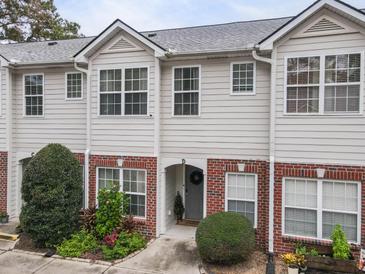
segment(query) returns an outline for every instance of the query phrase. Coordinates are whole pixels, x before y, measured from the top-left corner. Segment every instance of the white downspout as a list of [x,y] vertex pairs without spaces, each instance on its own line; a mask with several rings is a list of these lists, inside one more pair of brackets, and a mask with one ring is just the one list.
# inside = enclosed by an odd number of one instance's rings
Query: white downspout
[[86,148],[84,154],[84,173],[85,171],[84,178],[84,187],[85,187],[84,191],[85,207],[87,208],[89,205],[89,163],[91,143],[91,96],[90,92],[91,88],[91,64],[89,61],[88,68],[89,69],[85,69],[78,66],[76,62],[74,62],[74,65],[75,69],[85,74],[86,74],[86,82],[87,80],[86,89]]
[[160,59],[157,57],[155,57],[154,68],[154,73],[155,77],[154,82],[154,139],[154,155],[157,159],[156,170],[156,185],[157,191],[156,200],[157,198],[156,205],[156,223],[157,221],[156,230],[156,235],[158,238],[164,227],[164,214],[161,210],[165,207],[161,204],[164,203],[165,195],[165,187],[164,180],[160,180],[163,178],[160,178],[161,174],[160,170],[161,166],[160,151],[160,93],[161,86],[160,82],[161,80],[161,76]]
[[[11,216],[9,217],[14,217],[14,215],[18,215],[20,213],[20,209],[18,207],[19,203],[18,198],[19,195],[17,195],[16,204],[15,203],[16,209],[13,208],[14,212],[10,212],[11,188],[14,182],[11,181],[13,176],[12,175],[12,147],[12,90],[12,79],[11,70],[8,65],[6,68],[6,78],[5,76],[6,82],[6,120],[7,138],[6,142],[7,152],[8,153],[7,157],[7,211]],[[18,189],[20,192],[19,184]]]
[[272,52],[271,59],[258,56],[256,50],[252,51],[252,55],[254,59],[271,64],[271,79],[270,102],[270,114],[269,147],[269,209],[269,253],[274,253],[274,196],[275,174],[275,132],[276,110],[276,63],[277,53],[275,47]]

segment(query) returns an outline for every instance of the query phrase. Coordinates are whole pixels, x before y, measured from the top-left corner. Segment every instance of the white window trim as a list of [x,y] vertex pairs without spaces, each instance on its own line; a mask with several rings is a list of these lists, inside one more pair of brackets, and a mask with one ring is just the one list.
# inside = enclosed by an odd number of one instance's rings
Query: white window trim
[[[84,78],[84,74],[82,72],[78,72],[72,71],[74,72],[65,72],[65,100],[68,101],[78,101],[83,100],[83,96],[84,82],[83,84]],[[68,93],[68,75],[72,75],[74,74],[80,74],[81,76],[81,97],[77,97],[69,98],[67,97]]]
[[254,176],[255,180],[255,200],[245,199],[229,199],[232,200],[241,201],[254,202],[255,206],[254,211],[254,226],[255,230],[257,228],[258,216],[257,217],[258,211],[258,175],[254,173],[231,172],[230,172],[226,172],[225,177],[225,211],[228,211],[228,199],[229,201],[228,194],[228,176],[231,175],[245,175]]
[[[193,65],[173,66],[171,72],[172,72],[171,77],[172,81],[172,85],[171,90],[172,88],[171,104],[172,113],[171,111],[171,117],[176,118],[189,118],[200,117],[201,115],[201,85],[202,73],[201,64],[191,64]],[[184,68],[191,68],[194,67],[198,67],[199,69],[199,88],[198,90],[180,91],[175,91],[174,87],[174,82],[175,78],[174,77],[175,73],[175,69]],[[197,92],[199,97],[198,102],[199,106],[198,107],[198,114],[196,115],[175,115],[174,112],[175,106],[174,101],[174,97],[175,93],[184,93],[184,92],[188,93]]]
[[[357,242],[348,241],[357,245],[361,244],[361,215],[362,210],[361,205],[362,201],[361,196],[361,182],[355,181],[342,180],[324,179],[311,178],[301,177],[283,177],[282,180],[282,221],[281,219],[282,236],[297,237],[307,239],[312,239],[322,241],[331,241],[330,239],[326,239],[322,237],[322,212],[326,210],[322,206],[322,198],[323,182],[326,181],[331,182],[346,183],[350,183],[357,184],[358,203],[357,208],[358,206],[357,217]],[[286,179],[306,180],[317,181],[317,210],[316,208],[317,216],[317,237],[304,236],[302,235],[289,234],[285,232],[285,207],[286,209],[285,202],[286,204],[285,197],[285,189]],[[354,212],[338,211],[337,212],[342,213],[356,214]],[[302,209],[314,210],[316,209],[303,207]],[[333,210],[328,210],[328,211],[333,212],[337,211]],[[300,207],[294,207],[300,209]]]
[[[44,73],[24,73],[22,79],[23,77],[22,82],[23,88],[22,86],[23,92],[23,118],[44,118],[45,116],[45,77]],[[42,99],[43,97],[42,104],[42,115],[26,115],[26,103],[25,96],[26,98],[25,89],[25,77],[27,76],[31,76],[34,75],[42,75],[42,87],[43,85],[42,92]]]
[[96,193],[95,195],[96,207],[98,207],[98,200],[97,198],[99,190],[99,169],[108,169],[119,170],[119,191],[125,193],[125,194],[144,195],[140,193],[130,192],[124,192],[123,189],[123,171],[125,170],[129,170],[144,171],[145,173],[145,181],[146,179],[145,186],[145,194],[144,192],[145,198],[145,215],[144,217],[140,216],[136,216],[132,215],[134,219],[146,220],[147,218],[147,207],[148,203],[147,198],[147,184],[148,180],[147,175],[147,169],[124,168],[109,167],[103,166],[97,166],[96,169]]
[[[97,69],[97,95],[98,93],[97,100],[97,118],[119,118],[123,117],[142,118],[146,118],[151,116],[150,111],[150,66],[148,65],[142,64],[140,65],[118,66],[103,66]],[[125,69],[132,69],[135,68],[147,68],[147,90],[139,91],[131,91],[136,93],[141,92],[147,92],[147,113],[142,115],[125,115],[125,92],[126,94],[125,87]],[[121,68],[122,72],[122,90],[120,91],[121,95],[121,115],[100,115],[100,94],[115,93],[117,92],[111,92],[107,91],[103,92],[100,92],[100,71],[105,70],[116,70]],[[126,93],[130,93],[129,91]]]
[[[322,51],[314,52],[316,51],[301,53],[303,54],[288,55],[284,57],[284,76],[283,113],[284,116],[343,116],[348,117],[355,116],[355,117],[363,115],[364,91],[364,75],[365,71],[364,64],[364,55],[365,57],[364,51],[354,50],[334,50]],[[332,113],[328,112],[324,112],[324,102],[325,80],[325,57],[332,55],[340,55],[343,54],[360,54],[360,87],[359,112],[348,112],[350,113],[342,112]],[[299,58],[301,57],[320,57],[320,67],[319,100],[319,112],[313,113],[295,113],[287,112],[287,85],[287,60],[290,58]]]
[[[256,95],[256,61],[244,61],[240,62],[231,62],[230,67],[230,95],[235,96],[252,96]],[[234,92],[233,89],[233,66],[235,65],[239,65],[242,64],[253,64],[253,90],[249,92],[239,91],[241,92]]]

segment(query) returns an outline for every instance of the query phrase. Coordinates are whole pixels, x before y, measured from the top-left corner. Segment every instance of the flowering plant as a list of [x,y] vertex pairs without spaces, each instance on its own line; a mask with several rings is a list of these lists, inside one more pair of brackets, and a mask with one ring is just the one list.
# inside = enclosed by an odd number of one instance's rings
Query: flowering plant
[[110,234],[105,236],[103,240],[104,240],[105,244],[110,247],[114,247],[117,241],[119,236],[116,231],[114,231]]
[[305,263],[305,256],[301,254],[287,253],[285,254],[284,254],[280,257],[283,259],[284,263],[290,267],[304,267]]

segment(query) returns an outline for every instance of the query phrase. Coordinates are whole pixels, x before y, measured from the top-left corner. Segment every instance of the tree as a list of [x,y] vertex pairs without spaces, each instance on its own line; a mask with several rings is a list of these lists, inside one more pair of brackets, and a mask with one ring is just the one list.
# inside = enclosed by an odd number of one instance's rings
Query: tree
[[6,39],[19,42],[30,41],[56,40],[74,38],[82,36],[79,32],[80,26],[78,23],[72,22],[62,18],[58,12],[53,0],[0,0],[0,39]]
[[78,228],[79,214],[82,198],[82,173],[80,168],[80,164],[71,151],[65,147],[59,144],[49,144],[38,152],[30,161],[25,170],[22,183],[22,197],[24,202],[20,216],[20,221],[22,229],[28,234],[37,246],[44,246],[51,247],[60,243],[67,238]]

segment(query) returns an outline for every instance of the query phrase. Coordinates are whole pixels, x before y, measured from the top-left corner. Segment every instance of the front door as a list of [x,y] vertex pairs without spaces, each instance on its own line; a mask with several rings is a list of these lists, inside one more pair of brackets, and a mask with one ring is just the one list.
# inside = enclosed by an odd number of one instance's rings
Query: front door
[[204,186],[204,179],[202,170],[198,168],[191,166],[186,165],[185,170],[185,219],[196,220],[201,220],[203,217],[203,208]]

